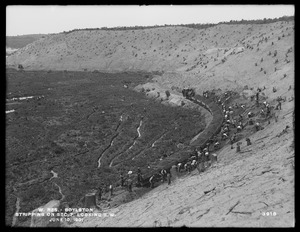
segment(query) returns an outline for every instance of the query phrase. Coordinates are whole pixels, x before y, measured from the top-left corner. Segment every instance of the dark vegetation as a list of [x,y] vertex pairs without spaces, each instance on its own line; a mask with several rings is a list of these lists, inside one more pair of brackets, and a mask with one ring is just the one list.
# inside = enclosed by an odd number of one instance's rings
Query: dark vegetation
[[45,36],[46,35],[40,34],[33,34],[31,35],[12,36],[6,36],[6,47],[15,48],[20,48],[24,47],[29,44]]
[[[106,74],[102,73],[62,71],[27,71],[7,70],[7,99],[28,96],[35,96],[31,99],[16,101],[7,101],[6,111],[14,108],[15,112],[6,114],[6,218],[9,223],[15,210],[16,195],[21,199],[20,212],[28,212],[52,200],[61,198],[57,185],[61,187],[61,191],[65,195],[64,202],[68,203],[70,207],[77,207],[85,194],[101,185],[105,185],[109,183],[117,183],[120,171],[126,172],[130,170],[135,172],[138,166],[143,170],[163,156],[169,157],[178,152],[178,143],[187,145],[194,136],[204,129],[205,125],[199,112],[176,107],[168,107],[145,97],[144,93],[138,93],[132,90],[135,85],[148,81],[152,74],[134,73]],[[52,175],[51,170],[58,174],[58,178],[51,179]],[[98,160],[101,156],[101,165],[98,169]],[[141,136],[138,135],[137,128],[139,128]],[[29,219],[25,217],[19,221]]]
[[271,19],[272,18],[267,18],[255,20],[242,20],[238,21],[236,20],[232,20],[228,22],[220,22],[216,24],[209,23],[205,24],[196,23],[190,24],[184,24],[172,25],[164,24],[166,25],[145,26],[139,26],[125,27],[127,26],[122,27],[118,27],[106,28],[108,27],[94,28],[75,29],[68,31],[62,32],[66,34],[71,33],[77,31],[81,31],[108,30],[114,31],[127,30],[140,30],[157,28],[170,27],[179,27],[179,26],[183,27],[187,27],[197,29],[205,29],[222,24],[232,25],[232,24],[236,25],[237,24],[263,24],[274,23],[280,21],[292,21],[294,20],[294,16],[282,16],[282,17]]

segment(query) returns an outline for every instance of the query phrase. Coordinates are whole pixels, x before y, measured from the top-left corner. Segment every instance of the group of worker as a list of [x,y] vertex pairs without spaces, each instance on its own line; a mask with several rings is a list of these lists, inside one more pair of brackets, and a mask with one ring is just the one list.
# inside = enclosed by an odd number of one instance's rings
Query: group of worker
[[[256,132],[263,128],[258,121],[254,124],[253,118],[255,115],[251,111],[247,113],[248,121],[245,125],[243,122],[245,117],[241,114],[234,116],[234,109],[238,109],[240,108],[245,109],[245,105],[236,103],[227,107],[223,101],[222,103],[221,98],[206,90],[202,95],[207,98],[213,97],[217,104],[221,105],[224,116],[224,121],[221,128],[221,140],[230,140],[231,147],[233,150],[233,145],[237,140],[237,133],[241,132],[247,124],[255,126]],[[177,173],[185,172],[189,173],[197,168],[200,173],[213,162],[217,160],[217,156],[210,151],[210,145],[213,145],[213,150],[216,150],[220,148],[220,142],[215,135],[212,139],[208,140],[203,148],[197,148],[184,163],[179,161],[175,167]],[[150,188],[153,188],[156,181],[167,182],[170,186],[172,174],[170,170],[162,169],[157,173],[152,175],[149,179]],[[130,171],[126,178],[120,173],[120,181],[122,187],[126,186],[129,192],[132,192],[132,187],[133,179]],[[268,118],[271,116],[271,106],[266,100],[262,105],[261,114]],[[138,167],[136,186],[142,186],[142,182],[144,181],[143,177],[139,168]],[[194,89],[184,89],[182,92],[184,96],[194,97]],[[265,89],[258,88],[256,94],[251,97],[251,101],[255,96],[256,105],[259,106],[259,98],[261,91]],[[278,103],[275,109],[281,109],[281,104],[282,98],[277,98]],[[224,94],[226,100],[233,94],[229,91]],[[232,136],[229,138],[229,133],[233,127],[236,129]],[[240,152],[241,141],[236,145],[237,152]],[[109,185],[110,197],[113,193],[113,188],[111,184]],[[250,139],[246,137],[247,146],[251,145]],[[102,190],[100,187],[99,196],[101,200]]]

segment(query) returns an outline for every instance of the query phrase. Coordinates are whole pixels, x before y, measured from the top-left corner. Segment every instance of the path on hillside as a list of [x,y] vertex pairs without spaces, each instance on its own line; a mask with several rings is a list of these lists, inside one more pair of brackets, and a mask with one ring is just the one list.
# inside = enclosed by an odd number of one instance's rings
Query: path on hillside
[[58,184],[54,183],[54,186],[55,184],[58,188],[59,189],[59,193],[60,193],[62,197],[61,197],[60,201],[64,200],[65,196],[62,192],[61,188]]
[[134,138],[134,142],[133,143],[128,149],[129,150],[131,150],[136,143],[138,138],[140,138],[141,137],[140,128],[142,124],[142,120],[141,119],[138,128],[137,126],[137,131],[138,135]]
[[114,134],[110,140],[110,143],[109,144],[103,151],[100,155],[100,157],[98,159],[98,168],[102,167],[101,166],[101,160],[103,157],[103,155],[113,144],[114,139],[120,134],[118,133],[115,134],[115,136]]

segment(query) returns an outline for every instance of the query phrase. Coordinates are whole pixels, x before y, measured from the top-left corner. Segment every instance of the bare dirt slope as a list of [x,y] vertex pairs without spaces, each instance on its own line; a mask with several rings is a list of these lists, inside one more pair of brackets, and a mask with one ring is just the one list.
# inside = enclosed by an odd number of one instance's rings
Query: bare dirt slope
[[[155,78],[153,83],[149,83],[146,87],[164,93],[165,89],[188,87],[195,87],[197,93],[201,94],[205,90],[217,89],[242,91],[246,84],[249,88],[266,87],[265,93],[269,102],[280,96],[289,99],[294,96],[293,88],[288,92],[289,86],[294,86],[294,21],[267,24],[219,25],[204,30],[200,30],[183,27],[169,27],[153,29],[122,31],[79,31],[66,34],[53,35],[35,42],[19,50],[13,55],[7,58],[7,65],[15,67],[21,63],[25,69],[60,70],[100,70],[110,72],[130,70],[164,71],[163,75]],[[151,226],[211,226],[284,227],[294,226],[294,159],[292,118],[294,107],[294,101],[287,101],[282,104],[282,110],[277,113],[279,117],[278,122],[273,121],[262,130],[249,136],[254,145],[246,147],[243,141],[242,154],[237,154],[228,146],[223,147],[218,154],[218,165],[199,175],[196,171],[189,176],[179,179],[170,186],[161,185],[138,200],[104,211],[115,213],[115,217],[95,218],[86,218],[83,223],[74,223],[70,226],[98,227]],[[279,135],[287,125],[291,126],[287,133]],[[266,212],[271,212],[273,216],[267,216]],[[271,91],[273,87],[277,88],[276,92]],[[208,193],[203,192],[214,189]]]

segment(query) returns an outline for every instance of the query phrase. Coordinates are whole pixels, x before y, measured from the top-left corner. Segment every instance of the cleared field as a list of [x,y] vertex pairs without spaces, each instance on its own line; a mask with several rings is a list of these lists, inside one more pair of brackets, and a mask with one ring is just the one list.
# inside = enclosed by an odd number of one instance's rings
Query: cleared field
[[[89,191],[105,184],[114,183],[118,180],[119,171],[135,170],[139,167],[143,168],[160,158],[171,156],[178,151],[177,144],[181,143],[187,145],[193,137],[206,127],[200,112],[174,107],[168,107],[149,99],[144,94],[131,90],[136,85],[149,81],[150,74],[139,74],[129,73],[111,74],[80,72],[54,72],[32,71],[20,72],[12,70],[7,70],[7,86],[6,127],[6,186],[7,220],[11,220],[15,207],[16,199],[20,199],[20,212],[28,212],[53,199],[60,199],[64,196],[63,202],[67,202],[71,206],[78,206],[82,197]],[[21,216],[20,221],[29,219]]]

